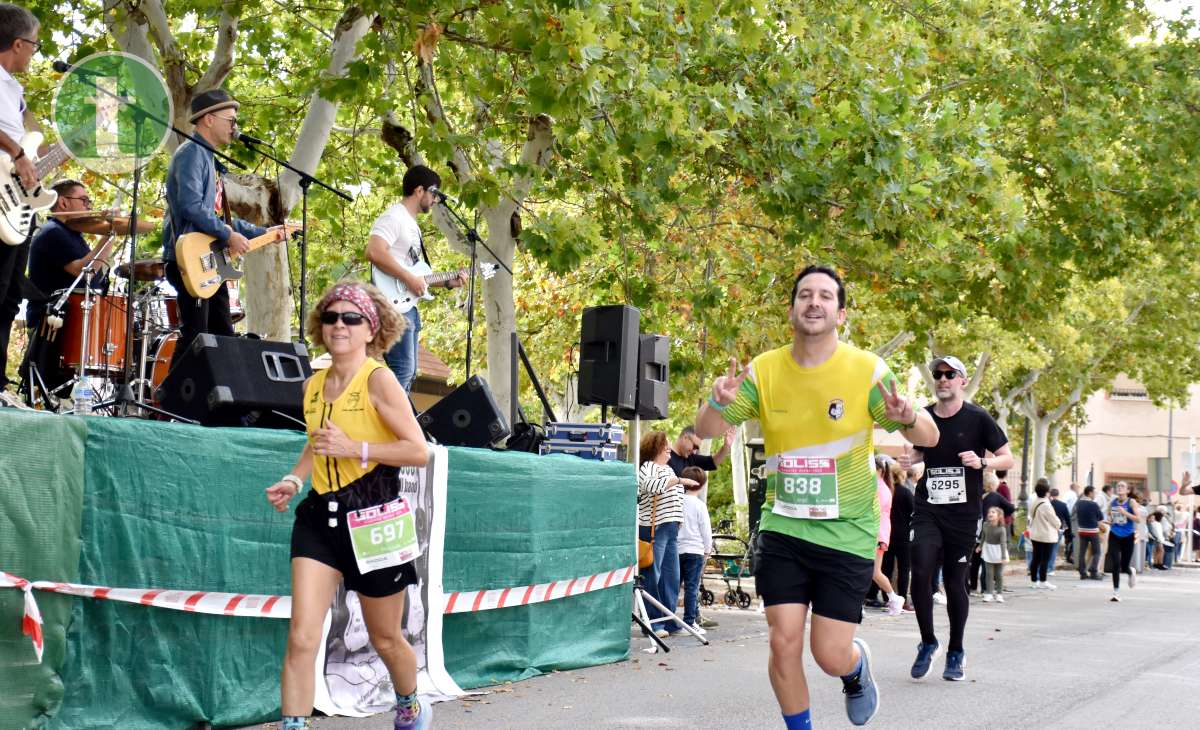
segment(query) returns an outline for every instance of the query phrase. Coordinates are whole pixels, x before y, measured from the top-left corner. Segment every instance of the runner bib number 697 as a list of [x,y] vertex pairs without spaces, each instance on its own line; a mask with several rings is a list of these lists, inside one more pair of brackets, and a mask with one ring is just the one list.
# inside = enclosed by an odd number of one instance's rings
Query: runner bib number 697
[[413,514],[406,500],[401,497],[385,504],[347,513],[347,524],[359,571],[363,574],[379,569],[401,565],[414,560],[420,553]]
[[956,467],[930,467],[927,474],[926,485],[929,503],[941,505],[965,503],[967,499],[964,467],[958,466]]
[[835,519],[839,516],[836,459],[827,457],[794,457],[784,456],[779,458],[777,471],[774,476],[775,496],[772,512],[786,517],[804,519]]

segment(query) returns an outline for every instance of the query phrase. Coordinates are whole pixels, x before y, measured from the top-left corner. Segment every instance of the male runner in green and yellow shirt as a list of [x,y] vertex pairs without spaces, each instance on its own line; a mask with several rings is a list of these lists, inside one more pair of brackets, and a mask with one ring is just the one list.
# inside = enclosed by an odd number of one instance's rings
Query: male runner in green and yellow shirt
[[703,438],[713,437],[728,427],[757,417],[762,427],[768,472],[767,502],[755,546],[755,586],[765,605],[770,637],[769,675],[788,730],[811,729],[808,688],[802,667],[805,621],[812,606],[812,654],[823,672],[843,679],[848,718],[854,725],[865,725],[878,709],[878,693],[870,669],[870,655],[865,641],[853,637],[871,579],[880,517],[873,463],[873,429],[876,424],[901,434],[916,446],[934,446],[938,440],[938,429],[926,411],[915,412],[910,403],[896,393],[896,379],[882,358],[838,341],[837,331],[846,319],[844,284],[833,269],[809,265],[795,279],[788,313],[794,334],[792,344],[760,355],[738,374],[733,361],[728,374],[714,381],[711,400],[700,409],[695,430]]

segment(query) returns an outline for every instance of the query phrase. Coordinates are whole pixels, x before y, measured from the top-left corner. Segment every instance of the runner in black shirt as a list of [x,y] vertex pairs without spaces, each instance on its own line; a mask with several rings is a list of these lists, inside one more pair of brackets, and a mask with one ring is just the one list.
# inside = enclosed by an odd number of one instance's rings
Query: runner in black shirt
[[942,566],[950,628],[950,637],[943,679],[957,681],[965,679],[963,639],[969,606],[966,578],[980,526],[983,470],[1009,468],[1014,464],[1006,435],[984,409],[963,400],[967,377],[965,366],[954,356],[936,358],[930,365],[934,380],[936,403],[926,407],[939,427],[940,439],[936,446],[914,452],[908,461],[925,461],[925,471],[917,486],[912,524],[912,597],[922,638],[910,675],[917,679],[927,676],[940,646],[934,634],[931,584],[940,561]]

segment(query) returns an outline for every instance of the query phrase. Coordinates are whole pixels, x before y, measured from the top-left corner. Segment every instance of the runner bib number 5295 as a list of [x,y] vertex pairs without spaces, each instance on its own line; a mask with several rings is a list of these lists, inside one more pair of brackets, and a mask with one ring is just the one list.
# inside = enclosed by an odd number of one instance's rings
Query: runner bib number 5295
[[359,571],[364,574],[374,570],[401,565],[418,557],[420,552],[413,514],[406,500],[402,497],[381,505],[347,513],[347,523]]
[[782,516],[803,519],[835,519],[839,516],[836,459],[827,457],[798,457],[784,456],[779,458],[775,482],[775,499],[772,511]]
[[955,467],[929,467],[926,483],[929,504],[939,505],[965,503],[967,499],[964,467],[959,466]]

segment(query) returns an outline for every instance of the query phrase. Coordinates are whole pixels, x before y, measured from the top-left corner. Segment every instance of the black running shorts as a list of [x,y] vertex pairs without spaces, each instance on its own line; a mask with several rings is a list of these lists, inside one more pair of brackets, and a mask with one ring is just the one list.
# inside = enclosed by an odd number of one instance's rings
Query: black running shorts
[[914,547],[929,545],[942,549],[942,564],[958,562],[969,563],[978,539],[981,524],[979,520],[964,520],[959,516],[939,516],[927,511],[916,511],[911,520],[911,542]]
[[[399,484],[396,467],[380,466],[340,490],[322,495],[311,490],[297,508],[291,541],[291,558],[309,558],[324,564],[342,573],[346,588],[373,599],[391,596],[418,582],[416,571],[413,562],[394,567],[379,569],[363,574],[359,572],[346,523],[346,512],[386,503],[397,497]],[[338,510],[331,512],[328,505],[330,501],[337,502]],[[335,519],[336,526],[329,525],[331,517]]]
[[766,606],[794,603],[807,604],[813,614],[850,623],[861,623],[863,602],[874,574],[873,560],[819,545],[780,533],[763,531],[756,538],[755,572],[756,590]]

